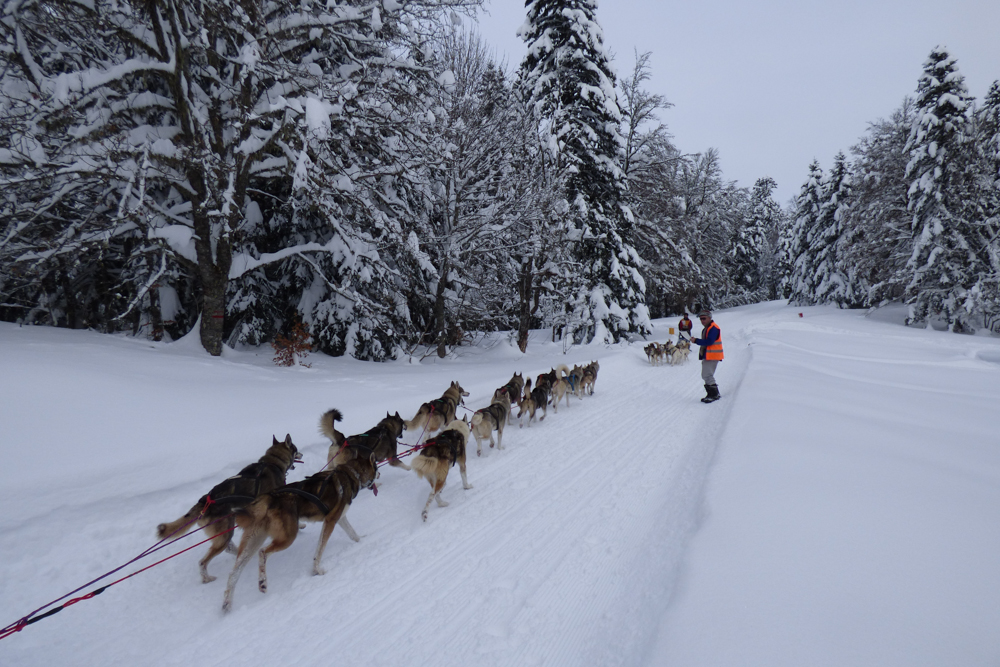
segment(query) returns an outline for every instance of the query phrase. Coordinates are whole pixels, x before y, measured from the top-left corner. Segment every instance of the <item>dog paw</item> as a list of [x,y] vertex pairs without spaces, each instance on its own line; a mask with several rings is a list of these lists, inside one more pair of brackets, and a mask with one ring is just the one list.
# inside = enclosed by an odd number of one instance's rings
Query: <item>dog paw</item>
[[425,523],[427,520],[428,516],[428,512],[425,510],[424,510],[421,515],[422,515],[422,519]]
[[469,484],[465,485],[462,487],[467,490],[473,488],[473,485]]
[[299,530],[304,530],[307,526],[305,522],[299,522]]
[[261,593],[266,593],[267,591],[267,585],[266,581],[260,581],[258,586]]
[[202,584],[207,584],[215,581],[218,578],[215,576],[207,575],[203,575],[202,580]]
[[222,609],[223,613],[227,613],[231,611],[232,605],[231,601],[228,601],[228,600],[223,602]]
[[316,576],[321,576],[326,574],[326,570],[323,568],[319,566],[315,566],[313,569],[313,574]]

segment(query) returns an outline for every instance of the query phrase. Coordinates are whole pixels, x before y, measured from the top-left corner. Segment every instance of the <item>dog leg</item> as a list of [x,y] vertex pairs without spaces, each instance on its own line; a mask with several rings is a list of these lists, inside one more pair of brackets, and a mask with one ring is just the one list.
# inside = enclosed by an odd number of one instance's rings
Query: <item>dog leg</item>
[[272,522],[270,532],[272,540],[268,546],[260,551],[259,560],[259,573],[258,586],[261,593],[267,593],[266,561],[269,555],[287,549],[296,539],[299,529],[299,518],[294,516],[286,516],[276,522]]
[[435,485],[435,490],[434,497],[439,508],[440,507],[445,507],[449,505],[449,503],[441,498],[440,494],[443,489],[445,485],[445,480],[441,480],[438,484]]
[[502,443],[502,437],[504,426],[502,423],[498,424],[497,433],[498,433],[497,440],[497,450],[503,450]]
[[226,589],[224,594],[223,611],[227,612],[231,610],[232,604],[233,591],[242,571],[252,556],[260,548],[267,536],[263,531],[256,531],[250,529],[244,532],[234,567],[229,576]]
[[348,521],[346,515],[346,510],[339,520],[338,523],[347,534],[352,541],[356,542],[360,542],[360,536],[356,532]]
[[[321,567],[321,559],[327,543],[338,521],[330,521],[328,516],[324,521],[316,552],[313,563],[313,574],[317,576],[326,574],[326,570]],[[353,533],[353,529],[351,529],[350,533]]]
[[435,488],[436,480],[432,477],[428,477],[428,481],[430,482],[431,486],[431,490],[427,500],[421,514],[423,521],[427,520],[429,506],[434,498],[435,494]]
[[469,484],[467,480],[466,463],[463,459],[457,463],[459,463],[459,467],[461,478],[462,478],[463,488],[467,490],[473,488],[471,484]]
[[[475,436],[477,444],[477,456],[482,456],[482,442],[478,432],[474,431]],[[491,444],[492,447],[492,441]]]
[[231,544],[231,529],[234,524],[234,519],[230,517],[226,521],[215,524],[209,527],[207,532],[212,536],[208,553],[201,560],[199,564],[202,582],[206,584],[216,580],[216,577],[209,575],[207,569],[209,562],[228,548]]

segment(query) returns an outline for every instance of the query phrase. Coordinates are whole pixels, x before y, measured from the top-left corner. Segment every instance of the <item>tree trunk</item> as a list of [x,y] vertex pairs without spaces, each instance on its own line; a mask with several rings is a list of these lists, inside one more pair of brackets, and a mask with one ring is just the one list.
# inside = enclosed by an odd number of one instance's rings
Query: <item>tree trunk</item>
[[446,280],[448,272],[448,263],[446,259],[442,266],[441,274],[439,278],[435,298],[434,313],[437,344],[437,353],[440,358],[445,358],[447,351],[447,327],[445,311],[445,296]]
[[203,293],[202,298],[200,333],[201,342],[205,350],[212,356],[220,356],[222,352],[222,345],[224,329],[225,301],[228,273],[221,273],[217,267],[213,266],[201,267]]
[[532,310],[531,303],[533,280],[533,256],[528,256],[522,263],[521,272],[518,282],[519,308],[518,343],[518,347],[523,354],[526,350]]

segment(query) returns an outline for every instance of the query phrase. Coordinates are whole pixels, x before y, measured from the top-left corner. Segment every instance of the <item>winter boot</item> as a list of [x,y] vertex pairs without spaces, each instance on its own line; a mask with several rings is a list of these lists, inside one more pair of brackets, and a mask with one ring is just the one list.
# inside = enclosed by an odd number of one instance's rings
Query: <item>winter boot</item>
[[717,385],[706,385],[706,389],[709,394],[704,398],[700,400],[704,403],[710,403],[715,401],[721,398]]
[[701,399],[701,402],[707,403],[712,401],[712,396],[711,385],[704,385],[706,392],[706,396]]

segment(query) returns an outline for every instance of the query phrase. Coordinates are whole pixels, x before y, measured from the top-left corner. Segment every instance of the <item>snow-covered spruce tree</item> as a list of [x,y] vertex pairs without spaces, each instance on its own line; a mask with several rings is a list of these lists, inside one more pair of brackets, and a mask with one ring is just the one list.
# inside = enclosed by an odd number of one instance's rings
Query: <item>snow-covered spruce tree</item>
[[841,152],[836,155],[824,189],[824,196],[817,222],[817,228],[809,251],[813,262],[814,272],[812,277],[813,297],[817,303],[832,303],[842,307],[859,307],[865,296],[852,293],[850,289],[852,282],[850,275],[852,268],[846,260],[847,248],[851,241],[852,231],[846,226],[847,214],[851,204],[852,178],[845,154]]
[[778,299],[787,299],[790,294],[790,281],[794,266],[794,260],[791,255],[793,242],[792,235],[792,230],[795,220],[794,202],[788,209],[782,210],[775,238],[772,274],[772,282],[774,291],[773,298]]
[[851,267],[849,293],[861,295],[863,305],[877,306],[901,299],[905,284],[900,282],[903,270],[912,253],[911,216],[907,211],[907,192],[910,184],[906,177],[907,154],[905,147],[908,140],[914,111],[913,100],[908,97],[890,118],[872,123],[867,133],[851,150],[856,156],[853,167],[852,190],[852,204],[847,212],[846,227],[852,230],[853,235],[845,251],[845,265]]
[[737,287],[746,293],[748,302],[757,302],[766,299],[771,292],[769,282],[772,258],[774,253],[773,240],[780,216],[780,208],[771,195],[778,184],[770,177],[764,177],[757,180],[750,195],[748,214],[742,224],[733,232],[728,260],[731,278]]
[[567,171],[565,196],[570,205],[567,223],[575,233],[575,250],[582,269],[575,307],[586,306],[566,332],[579,339],[617,341],[630,331],[645,334],[651,330],[645,302],[645,286],[638,268],[641,262],[633,246],[633,216],[627,204],[627,183],[622,168],[625,145],[619,129],[622,120],[601,28],[596,21],[596,0],[527,0],[527,20],[519,31],[528,48],[519,73],[558,167]]
[[[408,102],[419,101],[434,73],[413,58],[425,37],[419,27],[447,7],[474,4],[471,0],[432,0],[407,2],[306,4],[161,1],[140,5],[118,2],[82,5],[61,1],[7,3],[2,25],[8,39],[3,71],[18,78],[13,112],[4,114],[15,127],[14,136],[33,138],[29,150],[7,150],[18,159],[5,161],[5,178],[39,184],[18,203],[24,221],[7,240],[28,232],[35,221],[53,220],[61,232],[86,216],[54,217],[87,184],[90,199],[102,203],[92,229],[73,230],[64,251],[133,234],[140,253],[161,252],[195,282],[203,345],[212,355],[221,352],[229,281],[270,262],[324,253],[349,276],[325,275],[314,259],[314,281],[334,291],[341,313],[357,311],[357,284],[384,270],[374,244],[391,224],[392,181],[404,171],[396,158],[405,146],[405,134],[420,135],[419,129],[394,131],[424,116]],[[328,227],[302,245],[277,249],[266,257],[239,245],[246,238],[247,214],[255,201],[284,193],[300,199],[284,205],[307,213]],[[348,324],[355,333],[386,325],[377,317]],[[359,299],[379,312],[385,289],[374,289],[379,298]],[[317,202],[303,195],[311,190],[336,193]],[[142,299],[155,282],[148,279],[130,302]],[[372,218],[385,224],[368,229]]]
[[974,325],[964,303],[969,290],[986,268],[976,245],[974,222],[966,218],[968,197],[972,196],[971,153],[972,145],[968,112],[972,100],[954,60],[943,47],[937,47],[930,54],[918,83],[915,116],[906,150],[910,154],[906,172],[910,182],[908,193],[908,209],[912,216],[911,229],[914,247],[905,270],[908,279],[903,297],[910,307],[907,323],[922,324],[931,318],[944,320],[953,332],[973,329]]
[[983,262],[988,268],[979,276],[969,292],[965,308],[981,315],[984,327],[1000,333],[1000,81],[995,81],[991,86],[980,108],[975,115],[976,126],[975,135],[977,171],[974,197],[966,208],[973,219],[977,230],[976,241],[980,249]]
[[787,290],[791,305],[815,305],[815,284],[813,278],[815,274],[815,258],[811,253],[818,226],[819,215],[825,198],[824,189],[824,175],[818,162],[814,160],[809,167],[809,176],[803,185],[797,198],[794,222],[789,229],[790,238],[784,245],[793,265],[792,273],[789,278]]

